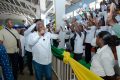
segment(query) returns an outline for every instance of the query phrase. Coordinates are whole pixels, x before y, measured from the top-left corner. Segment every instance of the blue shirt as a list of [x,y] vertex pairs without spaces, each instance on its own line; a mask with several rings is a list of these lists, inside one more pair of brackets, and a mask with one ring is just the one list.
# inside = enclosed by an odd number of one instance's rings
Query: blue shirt
[[[5,48],[1,43],[0,46],[0,66],[2,67],[2,71],[4,79],[5,80],[14,80],[13,73],[12,72],[12,68],[10,66],[8,56],[6,52]],[[0,80],[2,80],[2,78],[0,78]]]

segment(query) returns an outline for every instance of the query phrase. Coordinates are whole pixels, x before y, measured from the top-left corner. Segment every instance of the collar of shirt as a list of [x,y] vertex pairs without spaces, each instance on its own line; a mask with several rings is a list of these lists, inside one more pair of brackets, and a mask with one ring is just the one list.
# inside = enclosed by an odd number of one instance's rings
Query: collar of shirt
[[103,47],[98,49],[96,53],[99,54],[104,50],[109,47],[108,45],[104,45]]
[[9,29],[11,28],[6,27],[5,29],[7,29],[11,31],[13,30],[13,28]]

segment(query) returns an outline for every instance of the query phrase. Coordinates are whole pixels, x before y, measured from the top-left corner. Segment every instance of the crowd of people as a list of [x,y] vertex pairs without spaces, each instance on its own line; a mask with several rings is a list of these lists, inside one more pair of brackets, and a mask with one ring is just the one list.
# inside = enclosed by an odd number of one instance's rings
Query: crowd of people
[[[100,4],[100,9],[85,11],[83,11],[84,16],[81,16],[81,20],[77,20],[76,16],[72,18],[71,22],[65,19],[64,20],[65,26],[60,26],[60,30],[56,31],[54,25],[51,23],[45,26],[43,22],[43,20],[39,19],[34,20],[33,24],[29,27],[27,28],[29,29],[21,28],[13,29],[14,24],[12,19],[6,19],[5,22],[5,28],[1,28],[0,33],[0,65],[2,66],[3,76],[5,80],[17,80],[18,78],[18,73],[24,75],[24,67],[27,66],[29,71],[30,76],[34,75],[34,70],[35,72],[35,76],[36,80],[42,80],[43,76],[45,76],[46,80],[52,80],[52,56],[51,45],[53,45],[57,47],[58,48],[62,48],[70,52],[74,53],[74,58],[77,62],[83,58],[85,59],[86,63],[90,63],[91,65],[90,70],[101,77],[106,80],[116,80],[116,75],[120,75],[120,70],[118,62],[119,57],[117,55],[116,46],[119,46],[120,42],[120,1],[118,0],[111,0],[107,1],[103,0]],[[92,55],[91,50],[94,49],[94,53],[92,57]],[[85,54],[85,56],[82,55]],[[5,61],[4,63],[2,62]]]

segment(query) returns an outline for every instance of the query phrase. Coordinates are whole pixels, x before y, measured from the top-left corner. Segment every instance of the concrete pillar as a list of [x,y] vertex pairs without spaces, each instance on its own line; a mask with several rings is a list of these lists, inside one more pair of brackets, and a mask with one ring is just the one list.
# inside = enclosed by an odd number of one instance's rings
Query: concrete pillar
[[64,26],[63,16],[65,15],[65,0],[54,0],[55,9],[56,19],[55,18],[56,22],[56,30],[59,30],[61,25],[63,28]]
[[41,14],[40,5],[38,5],[36,9],[36,19],[40,19],[41,18]]

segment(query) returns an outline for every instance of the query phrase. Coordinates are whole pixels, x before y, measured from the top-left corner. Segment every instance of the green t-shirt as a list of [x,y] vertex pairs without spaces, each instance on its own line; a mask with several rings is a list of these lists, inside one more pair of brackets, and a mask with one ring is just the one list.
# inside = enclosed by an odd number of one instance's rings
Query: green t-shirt
[[116,34],[119,39],[120,37],[120,25],[118,24],[114,24],[112,28],[115,33]]

